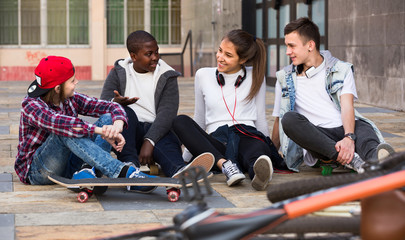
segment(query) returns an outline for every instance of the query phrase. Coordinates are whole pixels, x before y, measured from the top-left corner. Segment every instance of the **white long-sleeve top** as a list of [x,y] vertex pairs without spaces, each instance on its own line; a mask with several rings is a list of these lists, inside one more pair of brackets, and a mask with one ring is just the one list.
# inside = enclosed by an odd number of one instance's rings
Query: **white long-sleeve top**
[[[211,133],[221,126],[225,125],[232,126],[238,123],[248,125],[254,127],[265,135],[269,136],[268,126],[266,116],[266,107],[265,102],[266,86],[264,80],[257,95],[250,101],[246,100],[252,84],[252,67],[246,67],[247,74],[246,78],[240,86],[236,90],[234,85],[236,80],[239,75],[243,76],[243,70],[233,74],[222,74],[225,80],[222,90],[216,79],[216,68],[201,68],[196,72],[195,81],[195,108],[194,119],[198,125],[209,133]],[[232,118],[233,111],[235,122]],[[235,99],[236,101],[236,109],[235,106]]]

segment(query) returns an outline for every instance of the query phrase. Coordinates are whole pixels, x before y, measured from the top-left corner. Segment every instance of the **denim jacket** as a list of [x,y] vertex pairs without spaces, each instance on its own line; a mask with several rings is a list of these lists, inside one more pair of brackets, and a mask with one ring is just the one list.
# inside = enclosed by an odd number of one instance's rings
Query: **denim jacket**
[[[282,91],[279,120],[279,131],[281,150],[284,156],[284,158],[289,169],[298,172],[299,167],[303,161],[303,149],[287,137],[283,130],[281,123],[281,119],[286,112],[294,111],[295,103],[295,94],[296,78],[297,76],[295,67],[291,64],[276,73],[277,79],[281,87]],[[340,104],[340,97],[345,77],[348,71],[353,71],[353,66],[349,63],[341,61],[331,55],[330,51],[320,51],[325,60],[326,72],[325,89],[339,111],[341,109]],[[381,142],[385,142],[380,131],[372,121],[364,117],[355,110],[355,115],[356,119],[364,121],[368,123],[372,126],[380,141]]]

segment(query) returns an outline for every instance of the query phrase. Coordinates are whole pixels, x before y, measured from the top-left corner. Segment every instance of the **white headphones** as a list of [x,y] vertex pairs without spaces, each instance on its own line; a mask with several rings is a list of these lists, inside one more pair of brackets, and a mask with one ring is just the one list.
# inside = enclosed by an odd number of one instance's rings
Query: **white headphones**
[[[305,74],[307,78],[311,78],[321,71],[324,67],[325,65],[325,61],[323,61],[321,65],[320,65],[316,68],[313,66],[311,67],[305,71]],[[296,69],[299,74],[301,73],[303,69],[303,65],[301,64],[296,67]]]

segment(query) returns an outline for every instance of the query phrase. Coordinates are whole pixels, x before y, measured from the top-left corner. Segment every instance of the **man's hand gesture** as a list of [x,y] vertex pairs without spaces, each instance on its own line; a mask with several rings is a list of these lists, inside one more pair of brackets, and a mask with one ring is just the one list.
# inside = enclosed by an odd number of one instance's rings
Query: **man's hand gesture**
[[121,96],[117,90],[114,90],[114,94],[115,94],[113,101],[118,103],[123,106],[126,106],[134,103],[140,98],[134,97],[132,98]]

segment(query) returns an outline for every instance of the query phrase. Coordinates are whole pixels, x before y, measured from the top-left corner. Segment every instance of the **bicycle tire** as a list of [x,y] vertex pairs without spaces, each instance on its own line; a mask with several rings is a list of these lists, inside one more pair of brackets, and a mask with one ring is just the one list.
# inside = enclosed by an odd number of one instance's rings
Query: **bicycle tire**
[[377,165],[371,168],[371,170],[361,174],[353,173],[342,174],[330,176],[324,176],[308,179],[293,181],[275,185],[273,185],[268,189],[267,194],[268,200],[273,203],[285,200],[291,198],[314,192],[320,190],[338,186],[355,182],[379,176],[384,175],[394,170],[399,167],[403,167],[405,160],[405,152],[399,154],[398,153],[386,159]]
[[274,228],[260,234],[281,234],[294,233],[298,234],[313,233],[345,233],[360,234],[360,216],[344,217],[322,216],[305,216],[290,220],[282,223]]
[[271,186],[267,192],[267,197],[269,201],[273,203],[310,193],[320,190],[338,186],[379,176],[383,175],[389,172],[388,170],[382,170],[380,171],[367,172],[362,174],[352,173],[342,174],[330,176],[324,176],[301,180],[288,182]]
[[405,150],[404,152],[398,153],[396,153],[389,157],[383,160],[379,163],[380,169],[390,169],[395,168],[399,166],[404,166],[405,158]]

